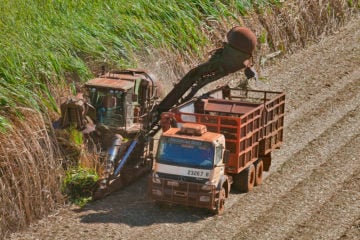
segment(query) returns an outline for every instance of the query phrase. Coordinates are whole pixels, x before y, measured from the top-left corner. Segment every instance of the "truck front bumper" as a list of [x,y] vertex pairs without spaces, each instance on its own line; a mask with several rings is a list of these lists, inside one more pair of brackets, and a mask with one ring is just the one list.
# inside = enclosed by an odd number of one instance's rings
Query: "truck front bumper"
[[196,183],[190,182],[179,181],[171,179],[162,178],[158,178],[159,182],[155,183],[152,177],[149,178],[149,194],[152,199],[156,201],[197,207],[202,208],[215,209],[215,198],[217,193],[215,186]]

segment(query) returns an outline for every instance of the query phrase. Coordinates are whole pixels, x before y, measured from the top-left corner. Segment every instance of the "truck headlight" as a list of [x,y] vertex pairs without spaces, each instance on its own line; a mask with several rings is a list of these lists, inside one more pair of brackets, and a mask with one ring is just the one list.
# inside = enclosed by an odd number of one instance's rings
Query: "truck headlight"
[[177,187],[179,186],[179,182],[177,181],[167,181],[167,184],[168,186]]
[[210,200],[210,196],[200,196],[199,201],[202,202],[209,202]]
[[158,189],[152,189],[152,194],[158,196],[162,196],[162,191]]
[[160,184],[161,184],[161,181],[157,173],[154,173],[152,179],[153,183]]
[[211,181],[207,181],[201,188],[201,190],[207,191],[211,191],[212,190],[214,185],[213,184]]

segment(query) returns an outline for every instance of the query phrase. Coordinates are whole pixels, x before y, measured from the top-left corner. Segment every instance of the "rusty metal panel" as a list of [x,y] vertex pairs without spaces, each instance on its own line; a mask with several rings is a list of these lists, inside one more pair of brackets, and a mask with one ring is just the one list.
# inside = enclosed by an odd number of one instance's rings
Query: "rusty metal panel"
[[130,81],[121,79],[113,78],[96,78],[87,82],[86,85],[88,87],[107,88],[112,89],[116,89],[122,91],[126,91],[134,87],[135,81]]
[[262,104],[233,101],[225,100],[213,99],[209,99],[205,100],[204,110],[206,111],[213,112],[220,112],[232,114],[244,114],[249,112],[256,108]]
[[283,139],[283,135],[285,107],[285,94],[280,94],[271,100],[267,101],[265,105],[266,107],[263,116],[264,125],[263,130],[263,138],[260,142],[259,155],[262,157],[270,153],[274,149],[279,148],[282,143]]
[[212,142],[219,138],[221,135],[222,134],[211,132],[206,132],[200,136],[194,135],[189,135],[183,134],[185,135],[179,134],[181,129],[177,128],[170,128],[170,129],[162,134],[165,136],[175,137],[179,138],[195,140],[199,141],[203,141]]

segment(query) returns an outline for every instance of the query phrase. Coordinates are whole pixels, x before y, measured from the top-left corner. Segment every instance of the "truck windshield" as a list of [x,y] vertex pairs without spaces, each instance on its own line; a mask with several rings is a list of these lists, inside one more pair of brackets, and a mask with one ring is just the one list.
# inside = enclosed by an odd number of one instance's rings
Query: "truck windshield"
[[160,141],[157,156],[157,161],[160,163],[178,165],[186,167],[190,167],[206,169],[212,169],[213,165],[214,153],[214,146],[212,143],[186,139],[162,137]]

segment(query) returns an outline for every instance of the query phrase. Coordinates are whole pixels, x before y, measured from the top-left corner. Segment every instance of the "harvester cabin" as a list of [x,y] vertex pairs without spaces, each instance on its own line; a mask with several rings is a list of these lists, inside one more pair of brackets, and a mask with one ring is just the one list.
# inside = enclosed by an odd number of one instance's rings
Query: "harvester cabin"
[[114,71],[100,76],[89,81],[85,84],[88,89],[90,103],[96,108],[96,119],[97,123],[103,124],[111,127],[120,128],[127,130],[134,128],[138,129],[141,121],[140,116],[146,113],[148,107],[156,94],[156,87],[153,81],[149,79],[146,75],[130,71]]

